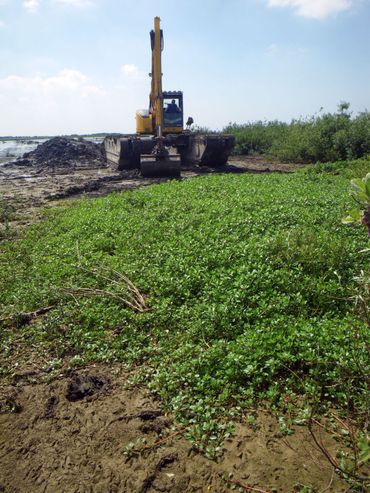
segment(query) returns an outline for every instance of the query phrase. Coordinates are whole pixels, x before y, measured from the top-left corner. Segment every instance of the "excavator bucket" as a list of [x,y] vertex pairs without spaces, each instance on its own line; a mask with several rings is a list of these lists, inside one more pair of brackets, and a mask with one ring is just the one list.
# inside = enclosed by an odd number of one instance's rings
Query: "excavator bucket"
[[164,177],[179,178],[181,174],[181,160],[180,155],[171,155],[165,158],[156,159],[156,157],[152,155],[142,155],[140,167],[142,176],[145,177]]
[[141,154],[140,167],[142,176],[147,177],[169,177],[178,178],[181,174],[181,155],[173,148],[167,148],[160,142],[155,146],[150,154]]

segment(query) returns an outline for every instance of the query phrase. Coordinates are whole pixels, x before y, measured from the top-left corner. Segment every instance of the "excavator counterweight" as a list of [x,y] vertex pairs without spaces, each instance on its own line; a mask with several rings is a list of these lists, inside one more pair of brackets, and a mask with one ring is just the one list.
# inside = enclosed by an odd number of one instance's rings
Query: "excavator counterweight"
[[[234,136],[214,134],[196,134],[188,130],[184,130],[183,95],[182,91],[162,91],[162,61],[161,57],[164,45],[163,32],[160,28],[160,17],[154,17],[154,29],[150,33],[152,60],[150,101],[148,110],[137,110],[136,115],[136,134],[105,137],[104,144],[107,161],[119,170],[139,168],[144,177],[162,176],[179,177],[181,173],[181,166],[194,165],[201,165],[218,166],[226,163],[235,143]],[[187,126],[192,125],[193,119],[189,116]]]

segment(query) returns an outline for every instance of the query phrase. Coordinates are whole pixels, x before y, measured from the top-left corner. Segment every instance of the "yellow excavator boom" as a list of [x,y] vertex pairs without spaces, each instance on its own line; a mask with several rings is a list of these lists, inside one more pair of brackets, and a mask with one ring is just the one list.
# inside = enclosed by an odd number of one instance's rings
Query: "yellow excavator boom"
[[154,29],[150,33],[152,54],[151,73],[150,72],[151,81],[150,104],[149,111],[143,110],[138,110],[136,113],[136,130],[138,134],[151,134],[160,137],[163,133],[163,101],[162,78],[162,60],[161,62],[163,47],[163,34],[160,28],[160,18],[155,16],[154,23]]
[[163,103],[162,80],[162,67],[161,56],[163,48],[163,35],[160,26],[160,18],[155,16],[154,23],[154,34],[152,31],[152,38],[154,36],[154,44],[152,41],[152,72],[151,76],[152,80],[150,97],[153,115],[154,115],[155,133],[158,137],[162,136],[163,122]]

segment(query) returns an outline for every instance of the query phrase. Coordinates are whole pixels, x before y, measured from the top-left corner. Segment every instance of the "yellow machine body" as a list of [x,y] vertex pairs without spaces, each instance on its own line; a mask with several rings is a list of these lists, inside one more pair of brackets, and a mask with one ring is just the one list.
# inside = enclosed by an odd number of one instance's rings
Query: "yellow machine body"
[[136,113],[136,130],[137,134],[145,135],[146,134],[153,134],[153,120],[152,115],[148,112],[144,110],[138,110]]

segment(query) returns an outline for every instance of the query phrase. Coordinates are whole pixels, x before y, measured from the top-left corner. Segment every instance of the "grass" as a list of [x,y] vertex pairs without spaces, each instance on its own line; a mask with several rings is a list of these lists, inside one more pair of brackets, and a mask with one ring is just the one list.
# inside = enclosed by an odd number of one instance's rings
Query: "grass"
[[[103,198],[82,200],[73,207],[50,212],[50,219],[29,228],[23,239],[2,245],[0,265],[2,275],[1,294],[3,318],[53,305],[46,315],[26,324],[18,317],[17,331],[5,323],[0,333],[4,372],[12,370],[5,365],[20,342],[49,353],[52,367],[70,357],[72,364],[83,364],[89,361],[118,361],[139,369],[141,377],[183,424],[192,425],[191,439],[206,442],[205,451],[210,455],[216,427],[227,432],[229,424],[219,422],[243,409],[262,404],[283,409],[290,402],[317,399],[324,405],[364,410],[367,405],[366,383],[360,377],[370,369],[366,345],[368,326],[355,311],[353,300],[361,288],[354,278],[369,267],[368,257],[358,253],[367,247],[366,234],[358,227],[341,225],[340,219],[348,207],[348,179],[319,171],[315,173],[297,173],[293,175],[220,175],[166,183]],[[125,274],[134,284],[150,309],[139,314],[117,298],[127,294],[127,285],[117,273]],[[80,296],[85,289],[97,292],[97,296]]]
[[16,215],[15,210],[15,206],[11,204],[0,194],[0,242],[3,240],[7,240],[14,236],[14,230],[11,225],[11,223],[14,219]]
[[370,154],[368,157],[360,159],[339,161],[328,163],[324,163],[318,162],[313,165],[305,167],[299,171],[305,174],[314,175],[322,174],[341,175],[349,180],[355,178],[362,178],[369,172],[370,166]]

